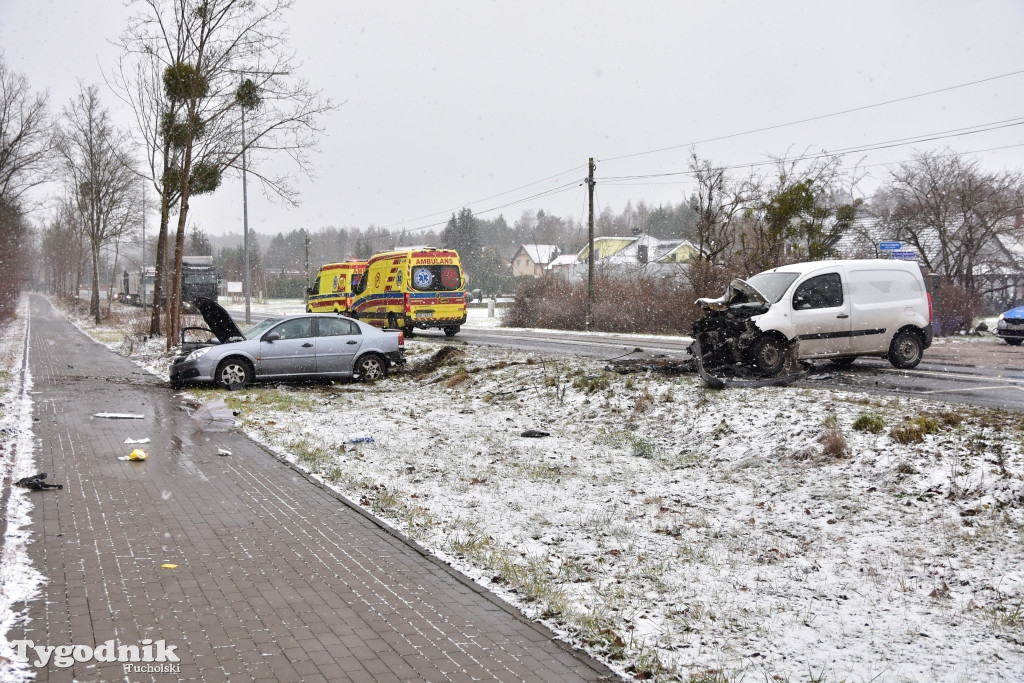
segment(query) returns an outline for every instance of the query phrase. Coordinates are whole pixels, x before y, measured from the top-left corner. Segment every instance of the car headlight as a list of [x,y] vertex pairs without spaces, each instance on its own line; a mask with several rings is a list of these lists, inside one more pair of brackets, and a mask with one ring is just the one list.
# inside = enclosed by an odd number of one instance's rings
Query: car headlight
[[1005,313],[1001,313],[998,317],[998,321],[1000,321],[1000,322],[1004,320]]
[[212,347],[203,347],[193,351],[186,357],[184,362],[188,362],[197,360],[210,351]]

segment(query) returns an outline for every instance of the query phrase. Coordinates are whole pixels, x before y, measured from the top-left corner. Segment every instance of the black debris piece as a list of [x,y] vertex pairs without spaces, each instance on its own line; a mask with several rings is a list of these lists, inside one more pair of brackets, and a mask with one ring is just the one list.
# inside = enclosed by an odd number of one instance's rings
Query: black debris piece
[[46,472],[22,478],[16,481],[15,485],[20,487],[27,488],[34,490],[63,489],[63,484],[50,484],[45,482],[47,475]]
[[531,429],[522,432],[521,436],[529,438],[538,438],[550,436],[548,432]]

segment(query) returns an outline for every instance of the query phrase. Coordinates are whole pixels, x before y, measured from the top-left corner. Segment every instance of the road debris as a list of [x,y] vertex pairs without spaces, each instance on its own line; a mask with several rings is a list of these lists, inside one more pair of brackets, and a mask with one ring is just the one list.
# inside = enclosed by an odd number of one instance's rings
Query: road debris
[[145,419],[144,415],[129,413],[109,413],[103,412],[94,414],[93,417],[109,419]]
[[145,450],[139,449],[135,449],[127,456],[120,456],[118,460],[127,461],[143,461],[148,459],[148,454]]
[[235,413],[223,400],[218,398],[203,404],[192,413],[190,418],[202,431],[211,432],[224,432],[238,426],[239,422],[235,417]]
[[14,485],[21,487],[36,490],[63,489],[63,484],[51,484],[44,481],[47,477],[47,473],[44,472],[34,475],[22,478],[16,481]]

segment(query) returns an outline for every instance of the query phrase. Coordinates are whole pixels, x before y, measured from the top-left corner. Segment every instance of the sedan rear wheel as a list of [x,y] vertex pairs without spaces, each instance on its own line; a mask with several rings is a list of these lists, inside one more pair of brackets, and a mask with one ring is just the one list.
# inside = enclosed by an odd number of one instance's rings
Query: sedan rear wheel
[[368,383],[372,383],[385,377],[387,372],[387,368],[386,364],[382,358],[375,354],[367,354],[359,359],[356,364],[356,371],[363,382]]
[[252,369],[246,361],[238,358],[229,358],[222,361],[218,366],[215,375],[215,380],[218,385],[231,389],[240,388],[247,386],[252,382],[253,374]]

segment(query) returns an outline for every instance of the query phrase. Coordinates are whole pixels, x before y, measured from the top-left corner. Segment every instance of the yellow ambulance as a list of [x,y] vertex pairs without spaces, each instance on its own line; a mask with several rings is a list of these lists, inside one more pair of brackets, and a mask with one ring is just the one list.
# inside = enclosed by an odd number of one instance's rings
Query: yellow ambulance
[[306,311],[316,313],[329,312],[340,313],[348,313],[351,307],[353,290],[367,266],[367,261],[351,260],[344,262],[324,264],[319,270],[315,280],[308,290],[308,300]]
[[376,326],[395,329],[404,329],[406,335],[411,336],[415,328],[441,328],[448,337],[456,335],[466,320],[466,303],[465,278],[458,253],[453,250],[423,247],[379,253],[370,258],[354,294],[350,315]]

